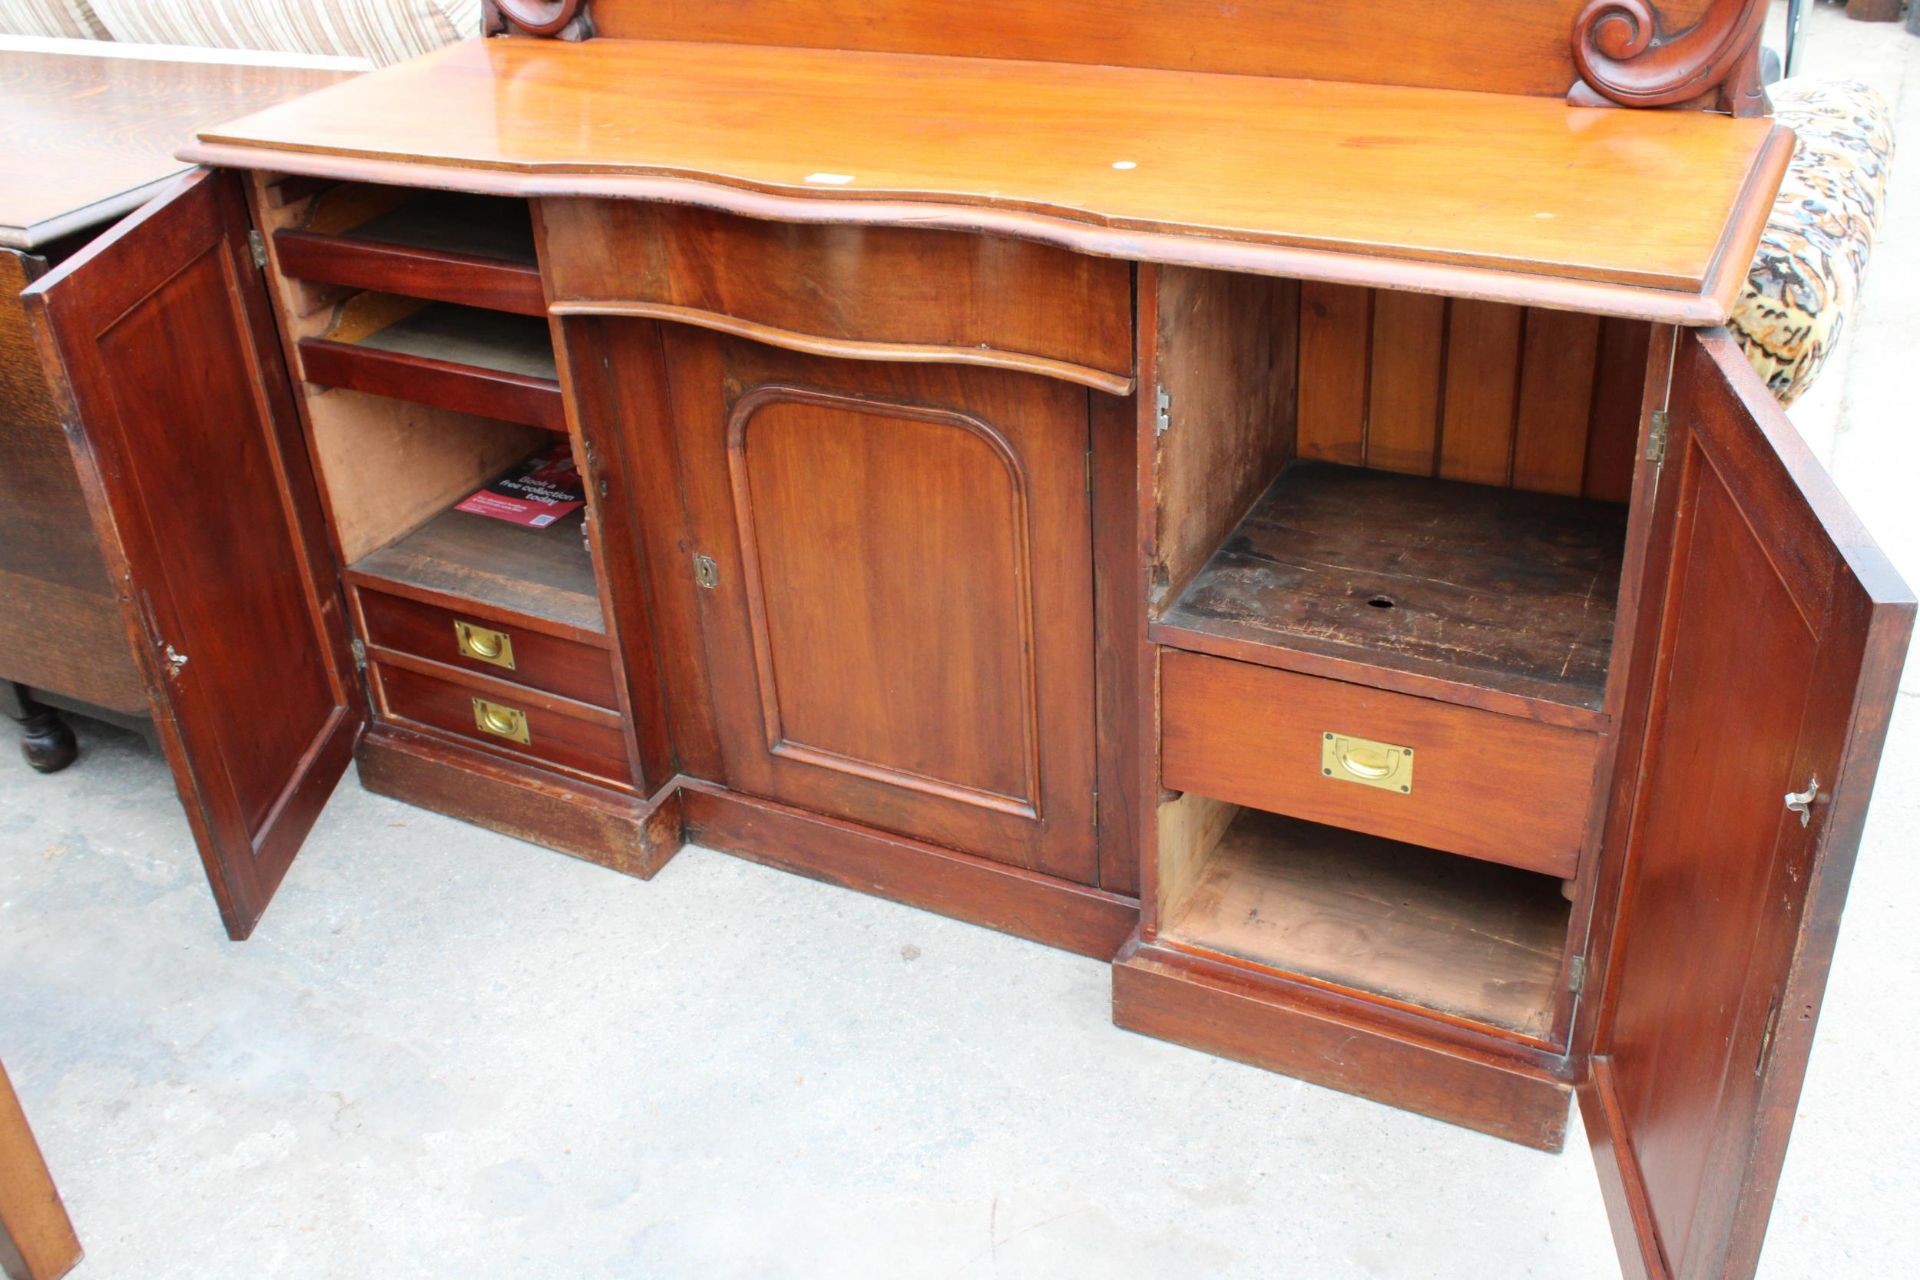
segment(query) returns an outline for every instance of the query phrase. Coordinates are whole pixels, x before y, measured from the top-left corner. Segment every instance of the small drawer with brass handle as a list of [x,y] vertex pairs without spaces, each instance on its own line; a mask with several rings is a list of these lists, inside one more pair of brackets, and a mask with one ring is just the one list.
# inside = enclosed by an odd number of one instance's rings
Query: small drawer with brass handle
[[356,592],[368,642],[377,647],[435,661],[603,708],[619,708],[612,657],[608,649],[464,609],[458,612],[437,605],[360,586]]
[[482,732],[524,745],[531,745],[531,737],[524,711],[476,697],[472,701],[475,724]]
[[1601,743],[1598,735],[1495,712],[1208,655],[1163,648],[1161,662],[1161,782],[1170,789],[1566,878],[1574,876],[1585,838]]
[[1323,776],[1402,794],[1410,794],[1413,788],[1414,754],[1413,748],[1327,731],[1323,736],[1321,759]]
[[456,619],[452,622],[457,650],[462,656],[508,670],[515,670],[513,639],[504,631],[488,628],[466,620]]
[[494,678],[448,673],[445,678],[397,658],[370,664],[382,713],[387,719],[439,731],[513,756],[626,785],[631,775],[621,720],[615,713],[534,693],[524,703],[492,687],[502,683]]

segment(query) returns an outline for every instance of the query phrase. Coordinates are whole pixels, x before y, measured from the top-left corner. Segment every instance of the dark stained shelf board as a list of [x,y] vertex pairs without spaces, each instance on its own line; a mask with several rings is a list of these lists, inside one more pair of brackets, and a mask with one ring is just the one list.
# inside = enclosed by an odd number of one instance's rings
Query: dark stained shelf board
[[443,362],[556,382],[557,368],[549,328],[543,321],[447,304],[435,304],[423,308],[362,339],[355,345]]
[[1452,684],[1598,712],[1603,702],[1625,539],[1624,506],[1318,463],[1295,463],[1277,479],[1152,630],[1157,642],[1291,669],[1299,653],[1399,671]]
[[491,518],[448,509],[409,534],[351,565],[351,575],[378,583],[393,583],[472,603],[481,609],[507,610],[594,634],[604,634],[605,628],[593,567],[582,534],[583,514],[578,511],[546,529],[533,530]]
[[302,339],[299,345],[305,377],[316,384],[352,389],[525,424],[563,433],[568,429],[550,333],[544,319],[435,302],[412,311],[371,333]]
[[343,237],[510,263],[538,270],[530,212],[525,201],[447,192],[422,192],[418,197],[360,224]]
[[373,216],[343,232],[283,228],[274,235],[281,271],[296,278],[545,318],[546,304],[533,237],[530,211],[525,201],[428,191]]
[[1569,920],[1569,906],[1554,878],[1244,808],[1162,928],[1162,936],[1185,945],[1542,1039],[1548,1035]]

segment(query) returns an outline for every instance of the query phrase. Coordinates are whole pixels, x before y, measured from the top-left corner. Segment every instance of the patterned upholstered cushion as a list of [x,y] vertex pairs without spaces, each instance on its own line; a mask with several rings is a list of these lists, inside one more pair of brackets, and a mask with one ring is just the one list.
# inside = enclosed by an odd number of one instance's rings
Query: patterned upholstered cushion
[[1885,101],[1865,83],[1795,78],[1769,87],[1776,120],[1797,132],[1798,144],[1730,325],[1756,370],[1782,405],[1790,404],[1809,386],[1840,339],[1863,276],[1881,220],[1893,147],[1891,116]]
[[[403,60],[479,32],[481,0],[40,0],[48,6],[91,11],[109,38],[128,42],[363,57],[379,66]],[[17,0],[0,0],[1,8]]]
[[84,0],[0,0],[0,34],[49,37],[104,39],[107,35]]

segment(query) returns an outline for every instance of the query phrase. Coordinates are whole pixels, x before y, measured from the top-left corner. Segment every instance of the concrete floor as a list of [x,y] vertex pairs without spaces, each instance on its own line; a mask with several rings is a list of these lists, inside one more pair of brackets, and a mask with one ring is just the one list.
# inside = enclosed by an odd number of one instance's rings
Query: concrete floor
[[[1590,1158],[1579,1138],[1555,1158],[1119,1031],[1109,1025],[1106,966],[692,848],[648,885],[342,786],[253,941],[225,942],[163,762],[129,734],[89,726],[79,767],[45,780],[0,749],[0,1046],[89,1252],[79,1277],[1049,1277],[1605,1277],[1618,1274]],[[1920,1060],[1920,932],[1907,917],[1920,901],[1920,668],[1908,672],[1761,1272],[1769,1277],[1910,1275],[1920,1244],[1920,1137],[1908,1064]],[[1892,217],[1847,354],[1794,415],[1897,562],[1920,581],[1920,439],[1909,378],[1920,314],[1920,161],[1898,170]],[[1910,132],[1920,124],[1920,39],[1819,12],[1808,48],[1810,73],[1868,75],[1895,97]]]

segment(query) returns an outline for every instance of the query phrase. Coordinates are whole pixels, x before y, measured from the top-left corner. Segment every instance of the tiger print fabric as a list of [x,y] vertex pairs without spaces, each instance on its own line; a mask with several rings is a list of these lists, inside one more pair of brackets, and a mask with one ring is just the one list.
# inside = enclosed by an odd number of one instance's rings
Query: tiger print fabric
[[1881,223],[1894,144],[1890,110],[1879,94],[1862,82],[1793,79],[1769,87],[1776,121],[1795,130],[1798,144],[1729,325],[1757,372],[1782,406],[1792,404],[1811,384],[1842,337]]

